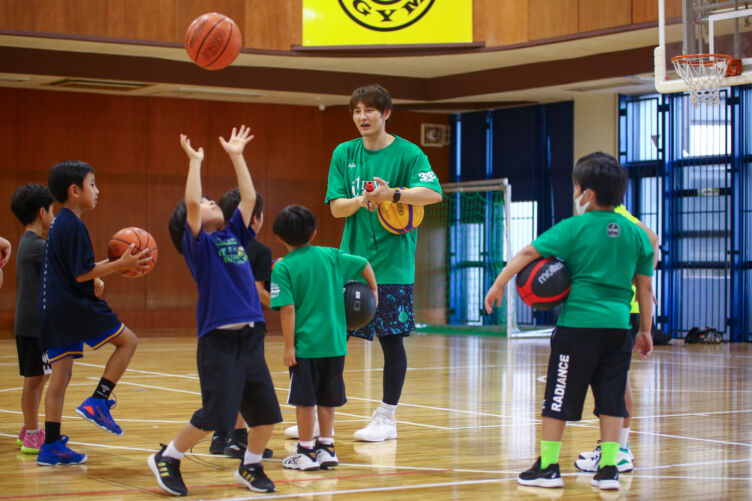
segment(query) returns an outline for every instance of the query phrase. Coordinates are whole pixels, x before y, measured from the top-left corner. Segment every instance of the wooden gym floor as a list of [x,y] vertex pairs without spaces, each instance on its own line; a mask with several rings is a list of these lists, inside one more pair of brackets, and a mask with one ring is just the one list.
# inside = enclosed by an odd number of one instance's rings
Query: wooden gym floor
[[[382,356],[378,345],[351,339],[345,374],[349,400],[336,417],[336,447],[341,464],[335,470],[307,473],[284,470],[280,462],[295,442],[284,438],[283,429],[294,422],[294,409],[282,404],[284,423],[277,428],[270,444],[276,455],[264,467],[277,486],[275,494],[254,494],[232,479],[237,460],[208,455],[208,437],[183,462],[182,472],[192,499],[261,499],[284,498],[343,499],[555,499],[749,499],[752,495],[752,349],[750,344],[710,346],[661,346],[650,361],[632,361],[632,377],[637,402],[631,442],[636,464],[635,472],[621,475],[621,491],[600,492],[590,486],[591,475],[579,474],[572,464],[580,451],[592,449],[598,437],[597,422],[592,414],[592,399],[587,400],[584,421],[568,426],[560,460],[566,488],[553,490],[517,486],[516,475],[531,465],[538,453],[539,412],[548,353],[547,339],[509,340],[489,337],[413,336],[406,340],[410,367],[398,414],[399,440],[382,443],[354,443],[352,433],[365,424],[380,400]],[[14,441],[21,424],[20,385],[14,340],[0,340],[0,500],[17,499],[135,500],[158,499],[163,496],[144,460],[162,442],[170,441],[200,403],[195,365],[195,339],[185,337],[141,339],[134,361],[115,391],[119,402],[113,414],[126,433],[119,438],[105,433],[75,415],[74,407],[94,389],[111,348],[88,352],[76,363],[64,410],[63,433],[69,435],[74,449],[89,455],[87,464],[74,466],[38,467],[34,457],[21,454]],[[282,338],[267,337],[267,357],[281,403],[287,400],[288,375],[282,363]]]

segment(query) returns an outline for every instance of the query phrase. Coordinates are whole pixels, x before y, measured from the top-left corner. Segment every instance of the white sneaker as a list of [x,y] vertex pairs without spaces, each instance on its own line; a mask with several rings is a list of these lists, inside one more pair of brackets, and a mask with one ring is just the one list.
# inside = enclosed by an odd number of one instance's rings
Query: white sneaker
[[322,469],[329,469],[338,465],[338,459],[335,450],[334,445],[326,445],[316,441],[315,447],[316,455],[316,460]]
[[306,471],[315,471],[320,469],[320,464],[316,459],[317,455],[314,450],[307,450],[299,445],[297,446],[297,452],[283,459],[282,463],[284,468]]
[[354,438],[358,440],[370,442],[379,442],[397,438],[397,434],[396,421],[394,415],[378,407],[374,412],[371,421],[366,427],[359,430],[354,433]]
[[[576,468],[585,472],[597,472],[601,457],[601,449],[599,444],[593,451],[581,453],[575,463]],[[628,473],[634,470],[633,460],[633,456],[630,449],[622,449],[620,448],[617,454],[617,468],[620,473]]]
[[[298,426],[296,424],[285,429],[284,433],[286,437],[295,439],[299,438]],[[320,437],[320,430],[318,421],[316,421],[314,425],[313,434],[314,439]],[[334,430],[332,430],[332,437],[334,437]]]

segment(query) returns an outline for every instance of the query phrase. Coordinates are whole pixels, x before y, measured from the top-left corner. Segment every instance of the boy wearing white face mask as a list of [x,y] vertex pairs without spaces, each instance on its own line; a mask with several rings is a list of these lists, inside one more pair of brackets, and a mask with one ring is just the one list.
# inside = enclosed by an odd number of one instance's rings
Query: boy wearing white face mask
[[572,283],[552,337],[542,418],[541,456],[530,469],[518,475],[518,483],[537,487],[563,487],[558,461],[566,421],[580,421],[588,386],[592,387],[595,400],[595,414],[600,418],[601,440],[601,457],[599,467],[591,483],[601,489],[619,489],[616,461],[623,418],[627,416],[624,395],[631,356],[632,339],[629,333],[630,307],[633,279],[637,286],[637,296],[641,313],[639,330],[634,346],[644,360],[653,352],[651,339],[653,250],[645,231],[613,211],[622,201],[627,186],[627,174],[613,156],[598,152],[581,158],[573,170],[575,213],[581,214],[558,223],[516,254],[498,276],[485,298],[485,308],[490,314],[495,304],[501,304],[506,283],[533,260],[543,257],[557,257],[565,261]]

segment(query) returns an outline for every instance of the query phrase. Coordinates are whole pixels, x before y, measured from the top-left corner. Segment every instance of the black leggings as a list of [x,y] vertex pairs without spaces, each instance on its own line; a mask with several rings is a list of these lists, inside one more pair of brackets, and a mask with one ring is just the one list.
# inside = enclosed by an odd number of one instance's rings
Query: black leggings
[[403,343],[403,335],[390,335],[378,338],[381,345],[384,357],[383,382],[383,402],[390,405],[397,405],[399,401],[404,383],[407,367],[407,358]]

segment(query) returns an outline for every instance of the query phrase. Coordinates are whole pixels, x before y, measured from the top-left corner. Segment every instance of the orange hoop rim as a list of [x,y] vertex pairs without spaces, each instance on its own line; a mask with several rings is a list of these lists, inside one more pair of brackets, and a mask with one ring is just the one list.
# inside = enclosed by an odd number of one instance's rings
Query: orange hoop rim
[[711,66],[720,61],[726,60],[730,63],[734,57],[724,54],[687,54],[685,55],[674,56],[670,59],[673,63],[699,67],[700,66]]

